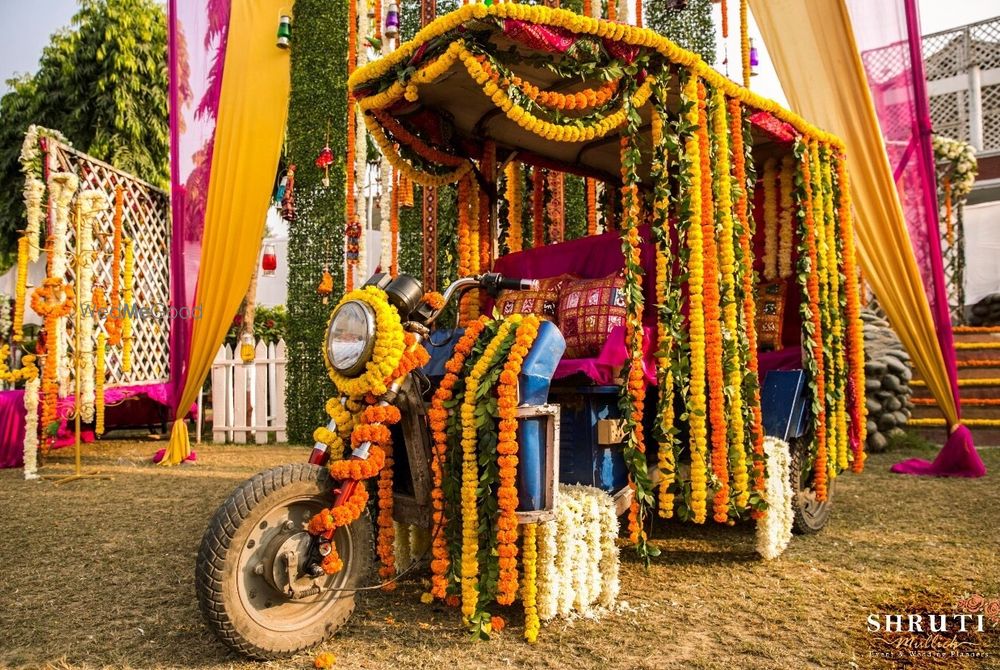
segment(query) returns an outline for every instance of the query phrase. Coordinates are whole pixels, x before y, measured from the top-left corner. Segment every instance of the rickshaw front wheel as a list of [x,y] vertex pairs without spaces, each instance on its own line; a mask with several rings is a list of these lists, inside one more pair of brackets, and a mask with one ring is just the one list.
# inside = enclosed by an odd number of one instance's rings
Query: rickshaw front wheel
[[808,460],[808,443],[795,438],[790,445],[790,472],[793,497],[794,524],[793,529],[797,534],[815,534],[824,528],[832,512],[833,481],[828,482],[828,493],[825,501],[819,501],[813,486],[811,469],[804,471]]

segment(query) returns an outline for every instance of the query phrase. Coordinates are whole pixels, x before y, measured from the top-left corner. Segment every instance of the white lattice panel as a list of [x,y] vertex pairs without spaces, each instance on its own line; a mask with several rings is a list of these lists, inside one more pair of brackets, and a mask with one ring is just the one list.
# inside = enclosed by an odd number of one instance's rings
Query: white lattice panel
[[[170,233],[167,195],[164,191],[92,157],[56,142],[49,144],[50,157],[56,170],[74,172],[80,180],[80,190],[95,189],[106,194],[108,206],[96,219],[95,242],[99,251],[94,269],[94,286],[103,286],[110,297],[112,283],[111,254],[114,229],[114,206],[116,189],[120,185],[123,191],[123,238],[132,238],[134,247],[134,301],[136,305],[162,311],[170,304],[169,283]],[[109,386],[163,382],[169,378],[169,320],[165,318],[132,318],[132,370],[126,374],[122,369],[122,348],[107,346],[107,377]],[[73,326],[71,318],[68,323],[68,346],[73,350]],[[75,248],[75,230],[70,225],[69,248]],[[67,280],[74,281],[74,265],[71,261],[68,265]],[[92,296],[78,296],[89,304]],[[106,332],[105,325],[100,322],[100,332]]]

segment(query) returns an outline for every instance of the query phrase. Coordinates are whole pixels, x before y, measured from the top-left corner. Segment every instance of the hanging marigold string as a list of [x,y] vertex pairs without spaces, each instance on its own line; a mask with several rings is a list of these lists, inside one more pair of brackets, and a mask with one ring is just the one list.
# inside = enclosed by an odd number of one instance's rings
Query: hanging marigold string
[[829,260],[834,257],[828,245],[827,222],[825,215],[825,195],[823,184],[821,153],[820,146],[817,140],[810,140],[810,153],[811,165],[810,169],[813,218],[816,231],[816,240],[820,294],[820,319],[822,326],[820,338],[822,345],[826,411],[826,442],[827,474],[829,478],[836,477],[838,433],[839,427],[836,416],[836,360],[833,339],[833,316],[831,308],[832,297]]
[[544,175],[541,168],[534,166],[532,171],[532,248],[539,248],[545,245],[544,232],[544,222],[545,182]]
[[468,619],[476,613],[479,593],[479,564],[478,560],[479,538],[479,518],[477,502],[477,493],[479,482],[478,455],[477,451],[478,431],[475,415],[476,397],[480,382],[492,364],[501,345],[519,321],[515,316],[502,323],[481,357],[475,364],[466,380],[466,389],[461,407],[462,451],[461,501],[462,505],[462,562],[461,566],[462,614]]
[[497,549],[499,557],[499,574],[496,599],[499,604],[506,605],[513,603],[518,587],[517,556],[517,520],[518,494],[516,484],[518,456],[517,426],[518,384],[522,364],[537,336],[540,322],[538,317],[532,314],[523,318],[517,327],[514,344],[511,348],[499,378],[498,405],[499,431],[497,449],[498,456],[499,486],[497,492],[499,515],[497,522]]
[[508,206],[508,217],[507,246],[511,254],[523,250],[523,188],[520,164],[512,161],[505,168],[506,198]]
[[712,123],[715,140],[715,171],[717,212],[719,243],[719,263],[725,335],[723,342],[724,361],[722,370],[728,370],[726,384],[729,394],[724,394],[725,410],[729,420],[728,443],[732,490],[737,510],[743,510],[749,502],[749,492],[745,445],[746,435],[743,414],[742,384],[746,369],[739,345],[739,307],[737,297],[737,284],[739,272],[736,261],[732,195],[731,188],[732,183],[729,140],[730,129],[727,117],[727,102],[721,90],[716,89],[713,95]]
[[[716,486],[713,502],[713,519],[722,524],[728,520],[729,490],[727,424],[725,411],[723,353],[721,322],[718,249],[716,241],[715,212],[713,197],[713,175],[711,161],[710,136],[699,132],[702,188],[703,195],[701,218],[704,255],[704,304],[706,365],[712,449],[711,460]],[[709,127],[706,86],[699,82],[698,99],[698,127]]]
[[525,626],[524,637],[530,643],[537,642],[540,625],[536,602],[537,598],[537,543],[536,524],[526,524],[524,528],[523,547],[523,560],[524,580],[522,592],[522,598],[525,614]]
[[748,0],[740,0],[740,35],[742,72],[743,86],[749,89],[752,75],[751,57],[748,28]]
[[[384,407],[372,406],[363,411],[360,425],[385,428],[378,433],[383,439],[381,443],[385,454],[384,465],[380,471],[377,485],[378,513],[377,520],[378,530],[377,553],[380,559],[379,576],[384,580],[391,580],[396,574],[394,549],[395,529],[393,521],[393,468],[394,464],[392,439],[387,426],[398,423],[401,419],[399,408],[389,405]],[[395,582],[387,582],[382,589],[388,591],[394,590],[396,586]],[[354,430],[352,434],[352,443],[355,439],[353,433],[362,431]]]
[[27,279],[28,273],[28,257],[30,244],[27,236],[22,235],[18,241],[18,257],[16,281],[16,287],[12,328],[13,341],[17,343],[23,341],[23,333],[24,313],[26,302]]
[[814,217],[813,192],[811,181],[811,148],[807,142],[800,141],[797,145],[801,186],[798,190],[798,206],[803,215],[799,218],[802,228],[800,238],[800,257],[805,259],[804,263],[800,262],[800,267],[805,276],[806,285],[802,309],[803,320],[812,323],[811,331],[804,331],[804,346],[814,399],[813,436],[816,445],[813,488],[819,501],[825,501],[827,496],[827,452],[826,405],[824,372],[823,333],[821,312],[818,243]]
[[706,455],[707,451],[706,404],[706,316],[704,311],[705,269],[702,220],[702,199],[711,197],[711,191],[703,192],[701,160],[701,147],[708,145],[706,125],[700,121],[699,103],[701,88],[698,76],[689,73],[682,94],[683,103],[688,106],[687,121],[690,129],[685,139],[684,164],[687,173],[688,227],[687,231],[688,253],[688,327],[690,343],[690,381],[688,404],[691,462],[691,483],[690,506],[695,523],[704,523],[706,516],[707,482]]
[[445,501],[443,489],[444,466],[448,448],[447,435],[448,404],[452,400],[455,386],[458,382],[466,360],[488,322],[485,316],[469,324],[454,348],[452,357],[445,366],[446,373],[433,397],[428,414],[433,441],[433,457],[431,463],[433,486],[431,494],[433,511],[432,548],[432,596],[442,600],[447,596],[448,574],[450,564],[447,540],[444,531],[446,522]]
[[721,18],[721,32],[724,40],[728,38],[729,34],[728,7],[727,0],[720,0]]
[[[750,441],[753,453],[753,470],[752,491],[762,496],[766,486],[764,462],[763,432],[759,384],[759,365],[757,352],[756,317],[753,264],[752,221],[749,215],[749,186],[746,170],[747,147],[744,142],[743,111],[740,102],[735,99],[728,99],[733,147],[733,176],[739,189],[735,209],[736,216],[740,231],[739,243],[742,256],[743,333],[745,337],[748,356],[747,365],[748,374],[744,386],[743,401],[751,403]],[[760,518],[759,510],[751,510],[753,518]]]
[[866,405],[864,397],[865,381],[864,366],[865,362],[863,325],[861,319],[861,302],[859,288],[859,275],[855,251],[849,180],[844,156],[840,155],[836,157],[836,183],[838,191],[837,221],[838,233],[843,249],[843,270],[845,281],[845,309],[848,367],[848,384],[847,389],[851,422],[851,448],[853,453],[852,470],[860,473],[863,469],[866,456],[864,450],[867,430]]
[[399,217],[400,199],[400,174],[398,170],[392,169],[392,190],[390,210],[391,259],[390,266],[390,272],[391,276],[396,277],[399,273],[399,231],[400,221]]
[[793,221],[793,195],[796,164],[794,156],[787,155],[782,158],[778,188],[778,193],[780,210],[778,216],[778,277],[786,280],[792,278],[794,270],[793,265],[794,232]]
[[108,334],[108,345],[113,346],[120,346],[122,336],[121,279],[121,270],[123,247],[123,187],[118,185],[115,191],[111,269],[111,282],[110,311],[108,317],[105,321],[105,328]]
[[774,281],[778,276],[778,175],[776,159],[772,158],[764,162],[762,187],[763,191],[764,251],[763,276],[766,281]]
[[586,191],[587,225],[587,235],[592,236],[597,234],[598,213],[597,212],[598,207],[597,198],[597,180],[588,176],[585,181]]
[[[510,83],[519,89],[526,96],[538,105],[554,110],[565,111],[586,111],[602,106],[611,100],[618,91],[620,79],[614,79],[605,82],[596,88],[583,90],[572,93],[563,93],[556,91],[544,91],[533,84],[516,75],[512,75],[509,79]],[[479,61],[484,70],[489,73],[491,79],[495,85],[501,85],[505,79],[489,67],[483,55]]]

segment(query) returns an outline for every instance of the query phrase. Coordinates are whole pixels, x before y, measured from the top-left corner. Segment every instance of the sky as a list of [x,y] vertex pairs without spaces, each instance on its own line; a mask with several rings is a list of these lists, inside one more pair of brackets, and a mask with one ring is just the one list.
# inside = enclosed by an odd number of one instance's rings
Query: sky
[[[43,48],[49,41],[50,35],[69,24],[76,9],[76,0],[0,0],[0,24],[7,27],[4,39],[0,41],[0,92],[7,92],[6,80],[17,74],[35,72]],[[1000,4],[995,0],[919,0],[922,30],[926,34],[944,30],[1000,15]],[[756,27],[751,23],[750,33],[761,53],[760,75],[753,79],[752,89],[785,104],[785,99]],[[730,53],[730,75],[739,80],[739,40],[731,37],[728,45]],[[730,2],[730,26],[738,25],[738,3]],[[719,68],[724,69],[720,55]]]

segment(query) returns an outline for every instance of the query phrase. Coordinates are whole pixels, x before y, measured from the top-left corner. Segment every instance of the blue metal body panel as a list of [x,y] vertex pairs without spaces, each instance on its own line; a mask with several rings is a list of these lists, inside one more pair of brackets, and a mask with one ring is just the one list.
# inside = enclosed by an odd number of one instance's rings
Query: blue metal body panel
[[452,356],[454,347],[464,332],[463,328],[457,329],[441,329],[434,331],[428,340],[424,340],[423,345],[431,357],[429,362],[421,369],[430,378],[442,378],[445,374],[445,365]]
[[809,399],[808,389],[804,370],[792,370],[790,371],[772,371],[767,373],[761,386],[761,406],[763,425],[765,434],[785,441],[802,436],[807,430]]
[[552,376],[565,350],[565,341],[557,326],[549,321],[543,321],[540,325],[537,337],[523,363],[519,379],[519,405],[542,405],[547,402]]
[[519,503],[518,509],[522,511],[533,511],[542,509],[544,490],[543,474],[545,470],[546,452],[546,417],[522,417],[518,422],[518,441],[519,445],[517,486]]
[[598,446],[597,433],[597,421],[603,419],[615,419],[621,416],[618,404],[620,389],[616,386],[584,386],[562,387],[552,390],[551,401],[560,405],[560,440],[559,481],[563,483],[588,485],[610,492],[617,491],[627,485],[627,469],[620,446]]

